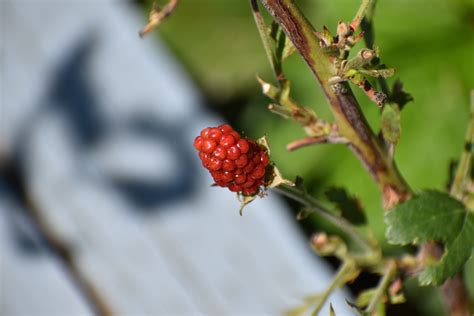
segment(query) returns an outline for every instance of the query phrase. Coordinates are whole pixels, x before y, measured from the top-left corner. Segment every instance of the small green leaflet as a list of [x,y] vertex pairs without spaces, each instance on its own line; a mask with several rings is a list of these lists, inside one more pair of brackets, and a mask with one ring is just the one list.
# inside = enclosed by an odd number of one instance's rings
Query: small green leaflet
[[401,132],[400,119],[400,110],[398,104],[392,103],[387,103],[384,107],[382,111],[381,122],[381,128],[383,136],[386,141],[391,144],[396,144],[399,140]]
[[421,285],[442,285],[447,278],[454,276],[460,270],[471,255],[474,244],[474,213],[467,211],[462,203],[445,193],[434,191],[425,191],[410,200],[398,205],[385,215],[385,221],[388,226],[386,233],[389,243],[403,245],[410,244],[419,244],[430,241],[439,241],[445,244],[444,254],[438,262],[428,265],[420,274],[418,278]]

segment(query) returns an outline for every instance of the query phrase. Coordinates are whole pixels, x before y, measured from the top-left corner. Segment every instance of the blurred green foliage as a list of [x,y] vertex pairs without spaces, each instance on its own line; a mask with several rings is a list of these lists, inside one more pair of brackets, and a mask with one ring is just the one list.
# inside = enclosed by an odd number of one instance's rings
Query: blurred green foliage
[[[254,75],[258,74],[268,81],[273,80],[251,13],[248,0],[210,0],[188,1],[182,0],[172,17],[160,27],[160,34],[189,71],[207,96],[218,104],[226,104],[237,98],[247,100],[238,110],[235,119],[241,130],[255,138],[267,133],[272,150],[272,159],[287,178],[302,176],[309,191],[324,199],[324,191],[333,186],[344,187],[352,194],[360,198],[367,212],[369,223],[376,238],[384,242],[383,212],[377,187],[352,153],[343,145],[320,145],[289,153],[284,149],[287,143],[305,135],[300,127],[291,121],[286,121],[268,112],[266,108],[268,101],[261,94]],[[401,172],[414,190],[426,188],[444,189],[447,182],[449,162],[460,156],[468,117],[468,103],[469,91],[474,88],[474,0],[378,0],[375,18],[375,44],[379,47],[382,62],[397,69],[395,77],[388,80],[390,84],[398,77],[416,100],[408,104],[402,112],[402,133],[400,142],[396,149],[396,160]],[[292,96],[301,103],[312,108],[322,117],[331,119],[330,111],[319,87],[299,56],[295,54],[285,63],[285,73],[292,82]],[[351,21],[360,1],[348,0],[315,1],[301,0],[298,3],[318,30],[325,24],[334,32],[338,20]],[[353,88],[372,127],[378,132],[381,111],[359,91]],[[474,266],[466,268],[473,276]]]

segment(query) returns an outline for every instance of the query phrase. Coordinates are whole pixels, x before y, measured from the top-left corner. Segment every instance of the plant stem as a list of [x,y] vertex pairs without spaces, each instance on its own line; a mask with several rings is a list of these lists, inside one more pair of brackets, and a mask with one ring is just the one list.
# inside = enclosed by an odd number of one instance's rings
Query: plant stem
[[394,277],[397,269],[395,262],[392,260],[388,260],[386,267],[386,271],[384,275],[378,284],[377,289],[369,304],[366,309],[367,314],[370,315],[375,312],[379,304],[382,300],[385,294],[390,283]]
[[317,316],[326,301],[332,292],[337,288],[344,284],[346,280],[347,276],[354,268],[354,263],[349,260],[345,260],[341,265],[336,275],[331,282],[329,286],[318,299],[319,299],[318,303],[311,315],[313,316]]
[[356,14],[351,24],[351,25],[354,30],[358,30],[357,29],[361,23],[362,20],[366,14],[368,8],[373,4],[374,0],[362,0],[362,2],[357,13]]
[[320,217],[332,224],[337,229],[340,236],[348,243],[354,245],[354,257],[362,264],[376,261],[376,258],[380,258],[380,251],[370,244],[358,231],[354,229],[354,226],[343,218],[335,215],[324,207],[321,203],[305,192],[297,187],[283,184],[273,188],[275,191],[292,199],[311,209]]
[[329,102],[341,136],[349,140],[348,146],[354,151],[374,178],[383,194],[384,205],[387,209],[400,201],[406,199],[410,196],[410,190],[398,171],[393,161],[369,126],[351,90],[347,83],[341,83],[337,85],[338,89],[329,83],[329,79],[336,74],[335,66],[323,52],[316,37],[312,26],[292,0],[260,0],[280,25],[308,65],[319,82]]
[[450,194],[454,197],[458,199],[462,199],[464,191],[464,185],[468,179],[471,167],[472,151],[474,140],[474,89],[470,96],[470,119],[469,121],[465,139],[464,147],[456,173],[451,187]]

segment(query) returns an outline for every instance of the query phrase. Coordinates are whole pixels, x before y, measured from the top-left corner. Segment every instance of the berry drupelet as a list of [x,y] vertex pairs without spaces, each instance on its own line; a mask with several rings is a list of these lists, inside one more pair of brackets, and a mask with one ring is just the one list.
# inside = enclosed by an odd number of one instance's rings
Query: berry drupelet
[[228,187],[231,191],[241,193],[245,195],[254,195],[260,192],[260,188],[264,183],[265,170],[269,163],[269,159],[265,150],[258,144],[254,141],[241,137],[230,125],[224,124],[217,127],[208,127],[202,130],[199,136],[194,139],[194,147],[198,150],[200,158],[204,167],[209,170],[216,184],[222,187]]

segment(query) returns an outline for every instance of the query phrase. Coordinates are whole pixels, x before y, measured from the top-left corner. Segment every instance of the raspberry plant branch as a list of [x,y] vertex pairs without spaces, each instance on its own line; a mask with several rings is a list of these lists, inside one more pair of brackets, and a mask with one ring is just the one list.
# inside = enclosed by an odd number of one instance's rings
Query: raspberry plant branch
[[346,82],[330,84],[330,79],[336,75],[337,70],[334,64],[324,52],[319,43],[313,27],[296,5],[293,0],[260,0],[291,40],[299,53],[306,62],[321,86],[329,102],[341,136],[349,140],[348,146],[355,152],[376,181],[383,195],[384,206],[388,208],[400,201],[407,199],[411,195],[408,186],[400,174],[394,162],[369,126],[349,86]]
[[[368,124],[347,82],[339,82],[331,85],[331,79],[338,74],[335,64],[331,60],[325,53],[319,43],[313,27],[296,5],[293,0],[261,0],[262,3],[288,36],[317,79],[329,102],[338,127],[339,135],[347,139],[351,148],[372,175],[382,192],[384,208],[388,210],[395,205],[410,198],[412,194],[410,189],[400,174],[393,160],[393,142],[387,149],[375,135]],[[443,291],[446,303],[451,313],[468,314],[469,310],[468,306],[455,301],[467,296],[464,285],[452,287],[449,281],[444,286],[448,289]],[[428,244],[420,248],[420,252],[430,257],[434,255],[431,250],[435,249]],[[364,1],[359,12],[365,12],[370,2]],[[446,293],[457,293],[448,297]],[[406,95],[402,95],[407,99]]]

